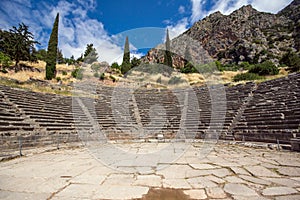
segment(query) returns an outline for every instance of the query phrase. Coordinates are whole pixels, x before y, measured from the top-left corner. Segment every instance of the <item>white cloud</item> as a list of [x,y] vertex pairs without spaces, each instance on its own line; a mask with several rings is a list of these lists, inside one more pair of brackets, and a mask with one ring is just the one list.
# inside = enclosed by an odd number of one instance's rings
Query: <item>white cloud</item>
[[204,8],[203,7],[203,6],[206,2],[206,0],[191,0],[192,6],[192,10],[191,23],[194,23],[200,19],[202,19],[205,15],[206,17],[206,12]]
[[248,5],[250,4],[256,9],[260,11],[267,12],[276,13],[292,2],[292,0],[271,0],[273,1],[267,0],[214,0],[213,2],[213,6],[208,9],[206,9],[207,0],[190,0],[192,4],[192,14],[190,18],[191,23],[194,23],[199,20],[210,14],[215,13],[213,12],[219,11],[224,14],[227,15],[231,13],[235,10],[238,9],[244,5]]
[[178,11],[180,14],[184,14],[185,12],[185,7],[181,5],[180,5],[178,9]]
[[292,2],[294,0],[272,0],[271,4],[270,1],[271,0],[252,0],[251,5],[252,3],[253,7],[260,11],[275,13],[279,12],[281,10]]
[[172,39],[178,36],[187,30],[188,28],[189,23],[187,18],[184,18],[180,20],[175,24],[173,25],[168,25],[167,28],[169,31],[169,35],[170,39]]
[[[22,22],[29,26],[30,29],[34,34],[35,39],[41,43],[42,48],[47,48],[47,46],[51,30],[57,13],[60,13],[59,30],[59,47],[65,57],[69,57],[73,54],[76,59],[84,52],[86,45],[92,43],[97,50],[99,57],[99,61],[106,61],[111,63],[121,55],[124,54],[122,48],[115,43],[104,28],[103,23],[95,19],[92,19],[87,16],[88,11],[96,9],[96,0],[79,0],[70,2],[66,0],[59,0],[56,5],[51,5],[44,1],[39,3],[35,10],[31,6],[32,1],[28,0],[24,1],[25,4],[22,4],[23,0],[16,0],[12,1],[4,0],[4,2],[0,2],[0,7],[6,12],[0,12],[0,24],[2,28],[8,29],[13,25],[17,26],[17,23]],[[12,16],[11,13],[15,13]]]
[[244,5],[248,5],[249,4],[249,0],[237,0],[233,1],[223,0],[218,0],[212,8],[213,9],[209,10],[207,14],[209,14],[213,13],[217,11],[219,11],[224,14],[227,15],[233,12],[233,11],[238,9]]

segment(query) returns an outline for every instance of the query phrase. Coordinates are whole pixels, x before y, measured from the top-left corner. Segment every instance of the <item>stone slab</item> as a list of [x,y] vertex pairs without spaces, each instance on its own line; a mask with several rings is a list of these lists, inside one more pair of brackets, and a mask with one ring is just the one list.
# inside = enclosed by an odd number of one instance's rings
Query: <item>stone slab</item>
[[298,192],[298,191],[293,188],[287,187],[269,187],[271,188],[267,188],[262,191],[262,194],[266,196],[274,196],[294,194]]
[[246,169],[252,174],[255,176],[260,177],[280,177],[277,173],[273,172],[270,170],[262,166],[245,166],[245,170]]
[[162,187],[162,178],[160,176],[154,175],[138,175],[136,179],[133,184],[134,185],[145,186],[158,187]]
[[166,188],[184,189],[192,189],[192,186],[185,180],[187,179],[164,179],[163,182],[163,187]]
[[195,199],[206,199],[207,197],[207,195],[206,195],[204,190],[203,189],[200,189],[196,190],[184,190],[184,194],[188,195],[190,198]]
[[257,193],[252,189],[242,184],[230,183],[226,183],[224,187],[224,191],[232,195],[247,196],[257,196]]
[[112,186],[108,185],[110,186],[102,186],[94,192],[93,199],[107,199],[122,200],[127,199],[140,198],[144,195],[148,193],[149,189],[148,187],[136,186]]
[[222,189],[219,187],[214,187],[210,188],[206,188],[206,192],[209,198],[215,198],[217,199],[226,198],[227,196],[223,190],[224,189]]

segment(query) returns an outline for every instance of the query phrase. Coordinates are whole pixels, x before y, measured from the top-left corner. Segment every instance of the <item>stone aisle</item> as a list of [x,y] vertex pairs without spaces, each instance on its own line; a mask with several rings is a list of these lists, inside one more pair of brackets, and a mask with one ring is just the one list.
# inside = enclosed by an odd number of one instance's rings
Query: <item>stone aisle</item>
[[[8,161],[0,162],[0,199],[85,199],[137,199],[148,193],[150,188],[174,188],[182,191],[192,199],[273,199],[300,199],[300,153],[286,152],[264,149],[257,149],[234,145],[220,144],[214,146],[210,153],[204,158],[200,160],[197,156],[201,145],[193,145],[183,156],[173,163],[161,163],[157,165],[166,165],[166,168],[147,173],[127,173],[108,168],[92,156],[87,149],[82,148],[68,149],[61,149],[57,151],[41,153]],[[119,144],[118,146],[128,150],[136,148],[137,144]],[[156,144],[146,146],[150,149],[154,148]]]

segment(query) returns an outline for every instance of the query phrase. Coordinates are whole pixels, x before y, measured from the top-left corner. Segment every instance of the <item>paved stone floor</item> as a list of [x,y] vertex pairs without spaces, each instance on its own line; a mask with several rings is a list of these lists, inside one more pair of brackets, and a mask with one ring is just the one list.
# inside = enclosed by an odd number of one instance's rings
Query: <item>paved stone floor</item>
[[[63,149],[55,151],[40,153],[0,162],[0,199],[49,199],[53,200],[60,199],[137,199],[148,193],[150,188],[171,188],[182,191],[192,199],[274,199],[278,200],[285,199],[300,199],[300,154],[294,152],[245,147],[236,145],[220,144],[215,145],[206,157],[199,159],[198,155],[201,144],[191,146],[176,162],[164,163],[158,163],[158,165],[166,165],[164,169],[140,173],[123,172],[107,167],[91,155],[90,151],[85,148]],[[138,144],[121,144],[126,150]],[[151,149],[151,145],[148,145],[147,149]]]

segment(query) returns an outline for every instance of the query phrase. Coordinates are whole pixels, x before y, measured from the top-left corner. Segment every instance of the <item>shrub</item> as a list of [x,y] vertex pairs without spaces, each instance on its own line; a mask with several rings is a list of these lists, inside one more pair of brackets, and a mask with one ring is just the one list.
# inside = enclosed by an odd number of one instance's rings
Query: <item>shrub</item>
[[71,74],[72,76],[73,77],[80,80],[83,78],[83,69],[78,67],[76,67],[72,72]]
[[95,72],[99,71],[101,66],[100,63],[94,63],[91,65],[91,69]]
[[277,75],[279,72],[279,70],[277,66],[275,65],[270,61],[265,61],[265,62],[258,64],[256,64],[249,69],[249,73],[252,73],[257,74],[262,76],[265,75]]
[[94,77],[99,78],[100,76],[98,72],[95,72],[94,75]]
[[284,54],[280,60],[280,64],[288,66],[288,70],[292,72],[295,72],[300,70],[300,57],[295,53],[290,51],[285,54]]
[[62,75],[65,75],[63,76],[67,75],[67,72],[66,71],[62,71]]
[[116,69],[117,69],[121,70],[121,66],[119,66],[117,62],[113,62],[115,63],[112,63],[111,68]]
[[8,66],[12,65],[12,63],[10,57],[5,54],[1,52],[0,53],[0,64],[4,67],[10,67]]
[[239,67],[245,70],[249,70],[251,67],[251,65],[247,62],[244,62],[240,63]]
[[0,71],[1,72],[5,74],[9,72],[4,68],[3,67]]
[[99,79],[102,80],[106,79],[105,78],[105,74],[103,73],[101,74]]
[[56,81],[59,82],[61,81],[61,77],[56,77]]
[[195,67],[189,62],[184,66],[185,67],[181,69],[181,73],[197,73],[198,72],[196,68],[195,70]]
[[114,82],[116,82],[116,78],[114,76],[110,75],[110,79]]
[[224,71],[225,70],[223,66],[220,61],[215,61],[215,64],[218,70],[220,71]]
[[184,81],[180,79],[182,78],[175,76],[171,78],[168,82],[168,84],[173,85],[178,84],[183,82]]
[[243,74],[238,74],[233,77],[233,81],[235,82],[242,81],[254,80],[258,80],[262,78],[258,75],[253,73],[241,73]]
[[196,65],[195,67],[197,71],[195,72],[204,73],[212,73],[217,70],[217,68],[214,62],[211,62],[211,63],[199,65]]
[[240,67],[239,65],[235,64],[231,63],[233,64],[227,64],[223,66],[224,70],[229,71],[238,71]]

